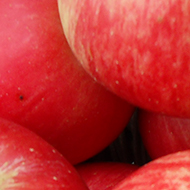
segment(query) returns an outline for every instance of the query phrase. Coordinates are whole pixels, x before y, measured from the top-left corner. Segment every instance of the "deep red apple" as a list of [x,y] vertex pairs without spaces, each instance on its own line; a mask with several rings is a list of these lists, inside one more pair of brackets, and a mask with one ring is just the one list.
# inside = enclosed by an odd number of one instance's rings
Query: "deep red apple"
[[103,87],[95,82],[84,70],[80,65],[74,56],[69,47],[64,36],[58,12],[57,0],[35,0],[31,1],[15,0],[10,0],[7,4],[7,0],[0,0],[0,27],[1,25],[0,35],[0,116],[20,124],[30,129],[35,132],[46,140],[59,150],[69,161],[75,164],[92,156],[103,149],[117,137],[124,128],[132,115],[134,108],[125,101],[112,94]]
[[12,122],[0,119],[0,189],[5,190],[71,190],[86,190],[88,189],[86,185],[79,175],[74,167],[56,150],[49,144],[41,138],[34,133],[27,129],[19,125]]
[[113,162],[94,162],[92,163],[83,163],[76,166],[77,171],[86,183],[89,189],[90,190],[111,190],[120,182],[140,167],[130,164],[125,163]]
[[153,111],[160,112],[176,116],[181,116],[190,117],[190,73],[190,5],[190,1],[182,0],[174,0],[170,1],[162,0],[157,1],[153,0],[106,0],[102,1],[98,0],[58,0],[60,14],[65,34],[70,45],[73,51],[85,69],[98,81],[117,94],[133,104],[139,107]]
[[139,128],[142,139],[147,151],[152,159],[153,159],[172,153],[183,150],[190,149],[190,119],[180,118],[173,117],[155,113],[149,112],[142,110],[140,110],[138,118]]
[[189,189],[190,187],[190,150],[189,150],[181,152],[173,153],[150,162],[142,167],[135,171],[129,176],[113,188],[113,190],[168,190],[182,190]]

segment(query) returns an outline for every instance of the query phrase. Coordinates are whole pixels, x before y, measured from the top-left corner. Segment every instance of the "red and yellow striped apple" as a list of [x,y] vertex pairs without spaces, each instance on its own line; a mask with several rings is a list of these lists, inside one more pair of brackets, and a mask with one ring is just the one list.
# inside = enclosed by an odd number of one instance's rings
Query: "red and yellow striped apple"
[[168,190],[182,190],[189,189],[190,185],[190,150],[186,150],[186,151],[177,152],[175,153],[166,155],[148,163],[132,173],[131,175],[126,178],[113,188],[113,190]]
[[0,189],[5,190],[59,190],[88,190],[86,185],[76,170],[54,147],[49,144],[43,139],[38,136],[34,133],[24,127],[9,121],[0,118]]
[[118,95],[137,106],[152,111],[159,112],[175,116],[186,117],[190,117],[190,34],[190,1],[184,0],[171,0],[173,1],[161,0],[157,1],[153,0],[106,0],[102,1],[98,0],[58,0],[60,14],[64,31],[71,48],[85,69],[98,81]]
[[22,125],[35,132],[58,149],[71,162],[75,164],[84,160],[94,155],[103,149],[116,138],[124,128],[132,115],[134,108],[125,101],[116,96],[94,81],[84,70],[79,64],[69,47],[65,38],[62,28],[58,11],[57,1],[53,0],[35,0],[31,1],[15,0],[0,0],[0,25],[1,27],[0,34],[0,116]]

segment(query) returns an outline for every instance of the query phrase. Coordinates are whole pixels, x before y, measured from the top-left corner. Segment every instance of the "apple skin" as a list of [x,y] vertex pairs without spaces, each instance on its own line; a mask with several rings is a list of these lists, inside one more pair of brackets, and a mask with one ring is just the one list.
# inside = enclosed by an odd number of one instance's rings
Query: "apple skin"
[[145,146],[148,153],[152,159],[155,159],[162,156],[179,151],[190,149],[190,119],[184,118],[180,118],[169,116],[164,115],[151,112],[148,112],[144,110],[140,110],[138,114],[138,122],[139,128],[143,143]]
[[120,1],[114,0],[107,0],[103,1],[95,0],[91,1],[87,0],[58,0],[59,10],[64,32],[72,50],[87,72],[99,82],[118,95],[138,107],[152,111],[180,117],[190,117],[190,90],[189,86],[190,76],[190,24],[190,1],[180,0],[174,0],[169,2],[164,0],[154,1],[156,0],[138,0],[134,1],[124,0]]
[[21,126],[10,121],[5,120],[0,117],[0,185],[1,189],[22,190],[29,190],[33,189],[38,190],[71,190],[75,189],[80,190],[88,190],[86,185],[79,175],[76,170],[55,148],[49,144],[43,139],[31,131]]
[[178,152],[164,156],[152,161],[136,170],[131,175],[126,178],[113,188],[113,190],[143,190],[147,189],[160,190],[180,190],[189,189],[190,185],[190,149],[185,151]]
[[50,143],[66,157],[72,164],[76,164],[87,159],[102,150],[112,142],[122,132],[129,120],[134,110],[134,107],[115,95],[93,80],[86,72],[79,63],[73,54],[65,38],[59,17],[57,1],[53,0],[30,1],[16,0],[10,0],[9,2],[2,0],[0,3],[0,10],[1,14],[0,21],[1,28],[0,37],[0,117],[13,121],[33,131]]
[[139,168],[139,166],[126,163],[116,162],[94,162],[92,163],[82,163],[76,166],[75,167],[79,174],[85,182],[90,190],[112,190],[114,186],[115,186],[124,179]]

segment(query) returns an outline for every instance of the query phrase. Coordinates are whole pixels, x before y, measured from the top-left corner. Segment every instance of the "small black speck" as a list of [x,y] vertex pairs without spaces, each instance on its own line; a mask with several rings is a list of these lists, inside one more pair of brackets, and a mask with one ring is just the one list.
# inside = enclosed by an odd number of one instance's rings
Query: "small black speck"
[[19,98],[21,100],[25,99],[24,98],[23,95],[20,95]]

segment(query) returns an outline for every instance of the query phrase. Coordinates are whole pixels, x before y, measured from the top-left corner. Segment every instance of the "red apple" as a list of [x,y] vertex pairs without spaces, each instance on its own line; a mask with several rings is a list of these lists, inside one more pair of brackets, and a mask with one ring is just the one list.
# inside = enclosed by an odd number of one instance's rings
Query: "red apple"
[[0,37],[0,117],[6,118],[24,126],[35,132],[59,150],[71,163],[75,164],[84,160],[94,155],[103,149],[115,139],[122,131],[128,122],[133,112],[134,108],[125,101],[114,95],[96,82],[84,71],[71,51],[64,36],[59,16],[57,1],[53,0],[35,0],[31,1],[15,0],[9,0],[9,3],[5,0],[0,0],[0,27],[1,25]]
[[190,149],[190,119],[180,118],[173,117],[141,110],[139,113],[138,120],[140,132],[142,139],[148,153],[152,159],[153,159],[172,153],[183,150]]
[[87,190],[86,185],[79,175],[74,167],[57,151],[49,144],[41,138],[34,133],[27,129],[19,125],[9,121],[0,118],[0,189],[5,190],[59,190]]
[[157,1],[153,0],[138,0],[134,1],[130,0],[103,0],[105,1],[95,0],[91,1],[87,0],[58,0],[60,14],[64,31],[68,41],[73,51],[85,69],[98,81],[114,92],[118,95],[135,105],[142,108],[157,112],[161,112],[175,116],[181,116],[190,117],[190,89],[189,85],[190,81],[190,12],[190,1],[180,0],[175,0],[171,1],[161,0]]
[[167,155],[168,156],[161,157],[153,161],[152,161],[138,169],[113,188],[113,190],[152,190],[150,189],[157,190],[185,190],[190,188],[190,150],[186,150],[188,151],[184,151],[171,154]]
[[138,169],[138,166],[130,164],[118,162],[95,162],[91,163],[83,163],[76,166],[77,171],[86,183],[89,189],[90,190],[111,190],[120,182],[136,170]]

